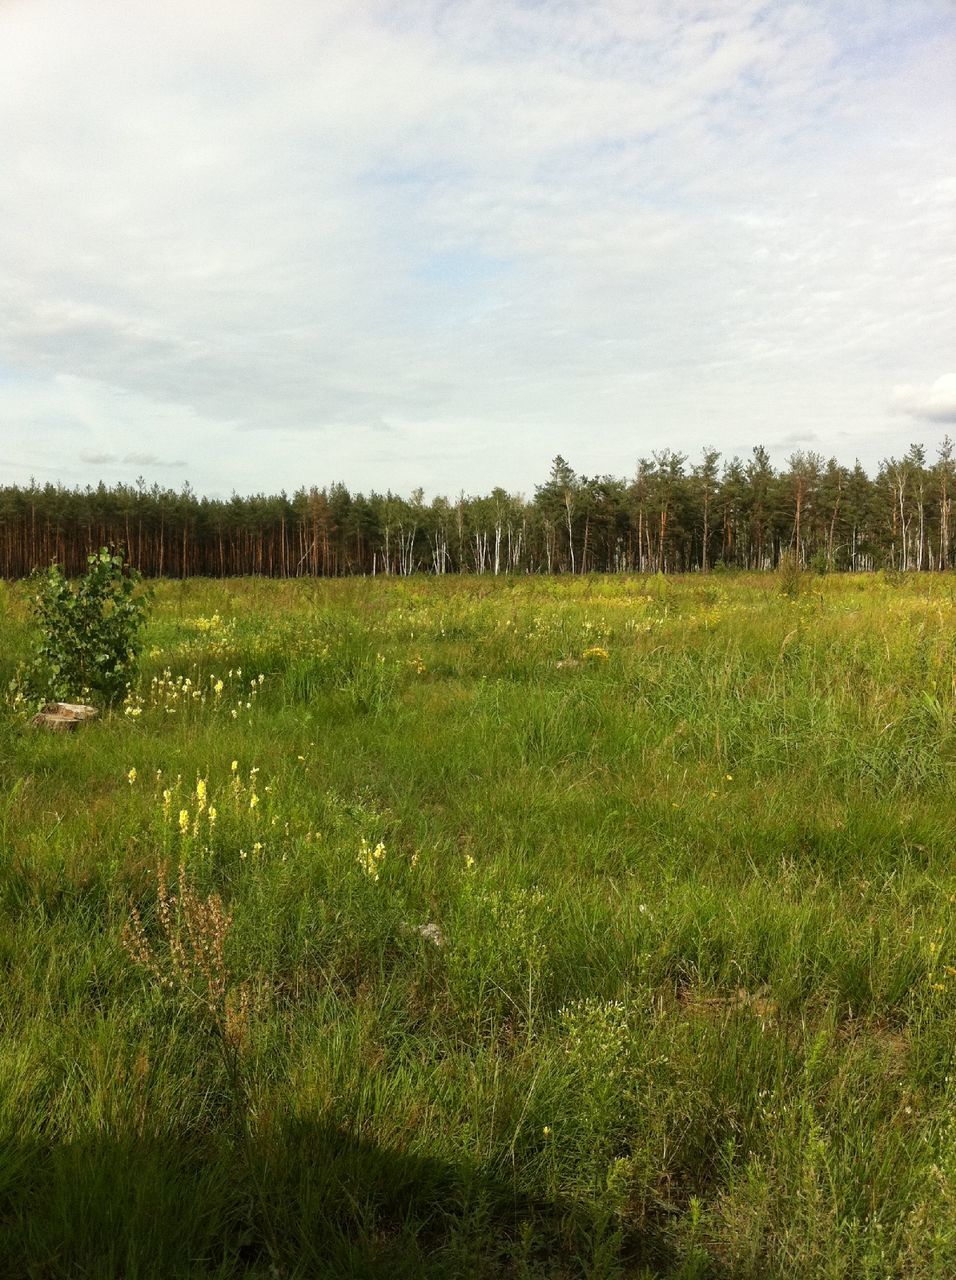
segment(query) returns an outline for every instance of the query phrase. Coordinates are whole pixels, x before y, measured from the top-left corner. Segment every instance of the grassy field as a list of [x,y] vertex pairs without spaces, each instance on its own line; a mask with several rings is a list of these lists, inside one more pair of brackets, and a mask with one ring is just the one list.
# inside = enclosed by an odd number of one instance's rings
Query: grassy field
[[[956,1276],[956,696],[956,579],[811,578],[789,599],[774,576],[703,579],[232,581],[160,585],[137,685],[124,707],[74,735],[43,734],[0,711],[0,1275],[14,1277],[726,1277],[939,1277]],[[5,686],[29,644],[23,589],[0,585],[0,678]]]

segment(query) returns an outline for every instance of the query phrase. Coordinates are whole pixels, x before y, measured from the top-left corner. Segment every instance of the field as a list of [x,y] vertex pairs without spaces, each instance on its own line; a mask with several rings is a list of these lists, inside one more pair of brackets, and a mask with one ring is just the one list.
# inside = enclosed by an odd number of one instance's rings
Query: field
[[[785,595],[776,576],[702,578],[247,580],[159,585],[138,681],[123,707],[71,736],[31,731],[7,708],[0,716],[0,1275],[15,1277],[684,1277],[939,1277],[956,1276],[956,776],[956,581],[950,577],[808,577]],[[29,644],[24,589],[0,584],[0,678],[5,686]]]

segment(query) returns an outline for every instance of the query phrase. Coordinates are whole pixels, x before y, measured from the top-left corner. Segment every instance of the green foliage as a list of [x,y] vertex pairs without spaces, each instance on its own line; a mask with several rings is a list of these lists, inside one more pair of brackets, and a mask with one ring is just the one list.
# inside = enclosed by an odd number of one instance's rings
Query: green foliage
[[819,547],[809,558],[808,566],[811,571],[819,576],[825,576],[831,569],[830,560],[827,550],[823,547]]
[[148,596],[136,587],[141,575],[125,567],[122,553],[103,548],[88,557],[87,573],[74,584],[67,580],[57,563],[32,578],[32,606],[35,639],[32,659],[21,670],[17,679],[18,691],[28,702],[66,701],[90,698],[112,704],[122,696],[135,672],[147,613]]

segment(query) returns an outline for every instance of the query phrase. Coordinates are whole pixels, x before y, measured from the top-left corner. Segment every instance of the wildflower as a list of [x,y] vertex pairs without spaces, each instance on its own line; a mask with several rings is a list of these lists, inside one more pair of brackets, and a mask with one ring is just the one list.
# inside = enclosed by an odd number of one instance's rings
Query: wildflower
[[172,794],[171,789],[167,788],[163,790],[162,797],[162,803],[164,818],[168,820],[170,809]]
[[725,776],[725,780],[728,781],[733,781],[733,775],[729,773],[728,772]]
[[137,777],[137,771],[135,766],[130,768],[127,775],[128,781],[131,786],[135,784]]
[[219,678],[215,683],[213,687],[214,694],[218,698],[222,694],[224,687],[223,679]]
[[582,658],[586,660],[607,661],[610,657],[607,649],[601,646],[591,646],[583,651]]
[[552,1135],[552,1130],[550,1126],[546,1125],[542,1129],[542,1134],[544,1138],[548,1138]]
[[238,770],[238,761],[234,759],[231,763],[231,772],[235,774]]
[[210,830],[215,824],[218,816],[215,806],[210,806],[208,812],[208,819]]
[[475,859],[471,854],[467,854],[465,858],[465,869],[469,871],[473,869],[475,865]]
[[256,841],[253,846],[253,854],[258,854],[262,852],[263,846],[262,842]]
[[199,778],[196,784],[196,794],[200,811],[204,810],[206,806],[207,794],[207,785],[205,779]]
[[383,842],[378,842],[374,849],[370,849],[364,836],[361,841],[360,850],[356,860],[368,877],[374,881],[379,881],[379,868],[386,855],[386,850]]
[[185,836],[188,832],[189,828],[189,817],[190,817],[188,809],[184,808],[180,810],[179,817],[179,827],[181,834]]

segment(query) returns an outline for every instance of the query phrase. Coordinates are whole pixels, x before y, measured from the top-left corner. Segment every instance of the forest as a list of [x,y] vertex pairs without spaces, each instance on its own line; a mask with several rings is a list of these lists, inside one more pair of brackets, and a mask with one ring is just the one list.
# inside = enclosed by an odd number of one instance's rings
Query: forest
[[472,573],[483,574],[772,570],[784,555],[818,571],[936,571],[951,568],[956,552],[951,511],[956,474],[953,442],[946,436],[932,461],[923,445],[913,444],[902,457],[886,459],[872,477],[858,461],[852,468],[809,450],[792,453],[783,468],[775,468],[765,447],[755,446],[749,458],[723,461],[718,451],[707,448],[695,464],[683,453],[664,448],[639,461],[633,479],[578,474],[562,456],[555,457],[548,477],[529,498],[496,488],[488,495],[426,498],[420,488],[406,498],[389,492],[353,493],[341,483],[223,499],[200,496],[186,483],[180,491],[143,482],[81,489],[54,484],[0,487],[0,575],[13,580],[55,560],[71,575],[82,570],[89,549],[110,543],[125,545],[130,562],[149,577],[261,575],[275,577]]

